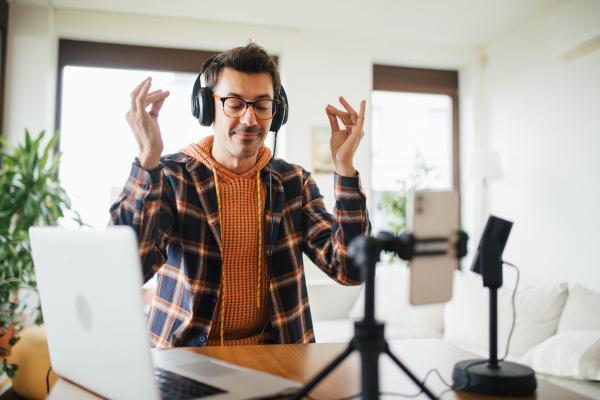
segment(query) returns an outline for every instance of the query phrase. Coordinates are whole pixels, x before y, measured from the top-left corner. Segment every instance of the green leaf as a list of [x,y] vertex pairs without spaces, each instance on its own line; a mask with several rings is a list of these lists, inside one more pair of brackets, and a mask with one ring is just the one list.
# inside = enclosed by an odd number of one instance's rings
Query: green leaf
[[27,129],[25,131],[25,149],[24,149],[26,153],[30,153],[31,151],[31,140],[30,135]]
[[45,166],[50,153],[54,153],[54,148],[59,138],[59,131],[56,131],[56,132],[44,150],[44,152],[42,158],[40,159],[39,166],[40,169],[43,170]]
[[15,373],[18,369],[19,368],[18,365],[14,364],[9,365],[7,364],[5,368],[6,373],[9,378],[14,379],[15,377]]
[[0,142],[2,146],[2,151],[1,149],[0,154],[4,160],[4,156],[8,156],[8,153],[6,152],[7,148],[12,154],[14,151],[14,147],[10,141],[7,138],[0,136]]

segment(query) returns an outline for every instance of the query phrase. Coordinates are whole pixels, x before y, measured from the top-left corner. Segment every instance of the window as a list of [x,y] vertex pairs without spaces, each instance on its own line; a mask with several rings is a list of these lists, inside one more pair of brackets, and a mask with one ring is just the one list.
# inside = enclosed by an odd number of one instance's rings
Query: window
[[181,148],[211,133],[213,129],[200,127],[190,112],[190,97],[193,84],[203,62],[213,54],[209,52],[63,40],[59,42],[59,66],[56,128],[61,130],[59,148],[63,153],[59,174],[61,181],[73,203],[73,208],[80,213],[83,221],[93,227],[103,229],[108,223],[110,206],[122,189],[129,174],[134,157],[138,155],[137,143],[125,119],[125,114],[130,106],[130,92],[147,76],[153,76],[153,87],[172,91],[162,110],[160,121],[165,147],[164,154],[176,152]]
[[62,154],[59,177],[73,204],[73,208],[80,213],[83,221],[92,227],[102,229],[107,225],[110,205],[114,202],[121,191],[129,174],[134,157],[138,155],[137,143],[125,119],[125,114],[130,106],[130,91],[151,74],[153,78],[152,87],[171,91],[170,95],[160,112],[159,122],[164,144],[163,154],[175,153],[190,143],[199,141],[203,137],[212,134],[212,128],[202,127],[190,114],[190,99],[191,89],[197,76],[196,74],[123,69],[68,66],[63,69],[61,136],[61,147]]
[[[444,71],[374,65],[374,88],[371,98],[372,141],[371,176],[373,197],[375,206],[372,213],[373,233],[390,229],[391,216],[385,211],[378,209],[386,193],[394,193],[402,190],[404,181],[409,186],[417,184],[419,188],[424,188],[444,190],[459,189],[458,152],[458,75],[456,71]],[[431,168],[431,172],[415,180],[414,178],[419,164]]]

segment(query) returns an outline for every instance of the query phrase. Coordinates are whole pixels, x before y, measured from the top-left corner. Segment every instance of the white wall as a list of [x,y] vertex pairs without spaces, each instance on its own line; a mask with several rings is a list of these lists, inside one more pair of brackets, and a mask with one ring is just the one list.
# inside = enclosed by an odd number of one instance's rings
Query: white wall
[[490,213],[515,222],[505,253],[505,259],[520,266],[524,283],[563,281],[582,284],[594,290],[600,290],[600,138],[600,51],[596,50],[567,61],[558,59],[557,54],[590,37],[590,32],[600,32],[600,2],[577,0],[549,11],[510,32],[486,47],[489,62],[484,72],[487,133],[484,140],[491,149],[499,151],[505,179],[490,184]]
[[53,23],[53,15],[48,8],[15,6],[11,3],[9,10],[9,28],[7,36],[6,84],[3,134],[13,142],[23,140],[25,127],[35,136],[42,130],[54,131],[55,90],[57,77],[56,73],[58,44],[55,38]]

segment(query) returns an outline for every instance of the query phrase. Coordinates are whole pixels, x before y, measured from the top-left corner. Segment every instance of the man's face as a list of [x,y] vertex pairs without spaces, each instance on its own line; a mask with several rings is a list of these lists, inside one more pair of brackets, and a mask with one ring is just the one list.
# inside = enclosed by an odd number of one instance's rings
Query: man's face
[[[215,120],[214,124],[215,144],[234,157],[246,159],[255,156],[265,140],[273,119],[263,120],[256,118],[253,107],[249,106],[244,115],[237,118],[231,118],[224,113],[222,100],[215,99]],[[274,99],[274,92],[272,79],[269,73],[254,73],[250,74],[237,71],[230,68],[224,68],[220,73],[218,83],[213,94],[223,97],[237,97],[252,102],[262,99]]]

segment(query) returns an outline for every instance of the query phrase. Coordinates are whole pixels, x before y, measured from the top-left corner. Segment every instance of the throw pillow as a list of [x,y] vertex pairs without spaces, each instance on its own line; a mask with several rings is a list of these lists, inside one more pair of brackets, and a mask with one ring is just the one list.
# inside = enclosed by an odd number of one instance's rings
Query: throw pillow
[[538,372],[547,374],[584,380],[600,380],[600,331],[578,330],[570,330],[550,337],[527,352],[518,362],[529,366]]
[[[452,300],[447,303],[444,313],[444,340],[460,347],[474,347],[489,351],[489,290],[483,287],[481,276],[470,272],[456,273]],[[519,288],[516,297],[516,324],[511,340],[509,349],[511,356],[520,356],[533,347],[556,333],[560,317],[564,307],[568,292],[567,283],[557,283],[555,284],[543,284]],[[502,357],[506,351],[506,346],[513,320],[511,300],[514,286],[504,286],[498,290],[498,357]]]
[[560,319],[557,331],[559,333],[571,330],[593,330],[600,331],[600,292],[596,292],[585,288],[579,285],[575,285],[571,290],[567,299],[565,307]]

